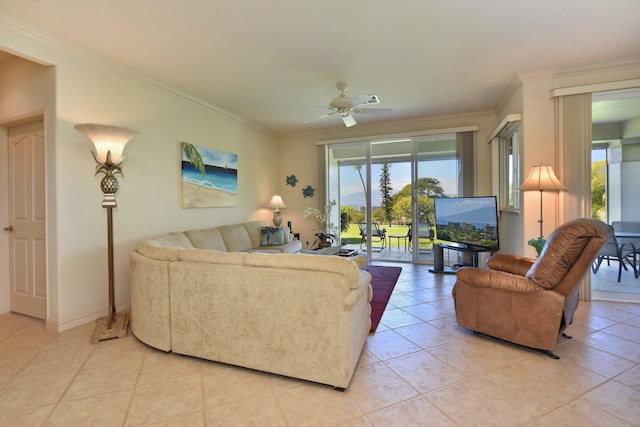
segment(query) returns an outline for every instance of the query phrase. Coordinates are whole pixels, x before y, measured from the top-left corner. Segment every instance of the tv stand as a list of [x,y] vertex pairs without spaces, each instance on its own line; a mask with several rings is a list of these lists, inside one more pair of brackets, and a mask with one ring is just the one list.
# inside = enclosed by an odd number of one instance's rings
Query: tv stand
[[[434,244],[434,265],[430,272],[444,274],[454,274],[458,268],[465,266],[470,266],[475,267],[484,266],[486,262],[491,255],[491,250],[489,249],[465,245],[443,244]],[[463,263],[456,263],[451,266],[444,266],[444,249],[462,252],[463,256]]]

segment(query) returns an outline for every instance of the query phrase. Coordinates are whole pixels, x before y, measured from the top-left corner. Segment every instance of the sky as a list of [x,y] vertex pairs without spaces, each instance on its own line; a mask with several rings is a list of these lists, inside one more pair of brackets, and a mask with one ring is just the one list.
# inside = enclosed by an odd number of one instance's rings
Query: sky
[[[446,195],[451,196],[457,195],[457,161],[452,159],[419,163],[419,176],[439,179]],[[365,204],[362,182],[356,169],[351,166],[345,166],[340,169],[341,204],[359,207]],[[401,163],[392,163],[390,169],[392,196],[411,182],[411,174],[410,163],[405,162]],[[382,168],[382,164],[373,164],[371,177],[374,190],[372,194],[372,206],[381,206],[381,197],[378,187]],[[363,166],[362,174],[366,182],[366,172]]]

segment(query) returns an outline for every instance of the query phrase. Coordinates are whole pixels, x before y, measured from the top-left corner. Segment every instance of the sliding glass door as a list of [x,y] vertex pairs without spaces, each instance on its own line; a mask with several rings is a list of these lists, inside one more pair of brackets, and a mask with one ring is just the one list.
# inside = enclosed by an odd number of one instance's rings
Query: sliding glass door
[[431,262],[433,258],[433,246],[436,242],[437,235],[435,225],[434,197],[455,197],[461,194],[460,183],[460,165],[455,133],[422,138],[415,141],[416,160],[415,176],[413,180],[414,193],[413,202],[413,214],[415,227],[412,227],[412,250],[414,254],[414,260],[420,262]]
[[437,242],[433,197],[456,197],[461,191],[460,145],[455,133],[417,137],[327,145],[327,187],[328,201],[335,200],[340,212],[337,222],[341,224],[341,242],[368,254],[370,260],[431,263],[433,259],[433,245]]

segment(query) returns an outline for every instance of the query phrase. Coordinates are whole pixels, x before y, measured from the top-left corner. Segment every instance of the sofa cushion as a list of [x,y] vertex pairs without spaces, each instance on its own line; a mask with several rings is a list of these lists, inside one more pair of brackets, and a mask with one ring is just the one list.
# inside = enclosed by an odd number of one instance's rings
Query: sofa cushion
[[260,247],[269,246],[284,245],[284,231],[282,227],[276,227],[264,226],[261,230],[261,236]]
[[226,247],[222,237],[218,228],[206,228],[208,229],[190,230],[184,233],[191,242],[194,248],[215,250],[216,251],[226,252]]
[[[226,248],[227,252],[241,252],[250,250],[254,247],[250,239],[244,224],[236,224],[232,225],[227,225],[218,227]],[[256,246],[259,247],[259,240]]]

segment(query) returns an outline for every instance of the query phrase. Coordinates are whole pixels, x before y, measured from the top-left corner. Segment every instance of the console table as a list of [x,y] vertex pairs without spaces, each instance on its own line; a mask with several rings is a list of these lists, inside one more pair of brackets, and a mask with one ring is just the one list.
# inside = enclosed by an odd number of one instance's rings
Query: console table
[[[451,244],[434,244],[434,265],[430,272],[444,274],[454,274],[457,268],[464,266],[471,266],[475,267],[484,266],[492,253],[490,249]],[[463,253],[463,263],[456,263],[451,266],[444,266],[444,249],[451,250]]]

